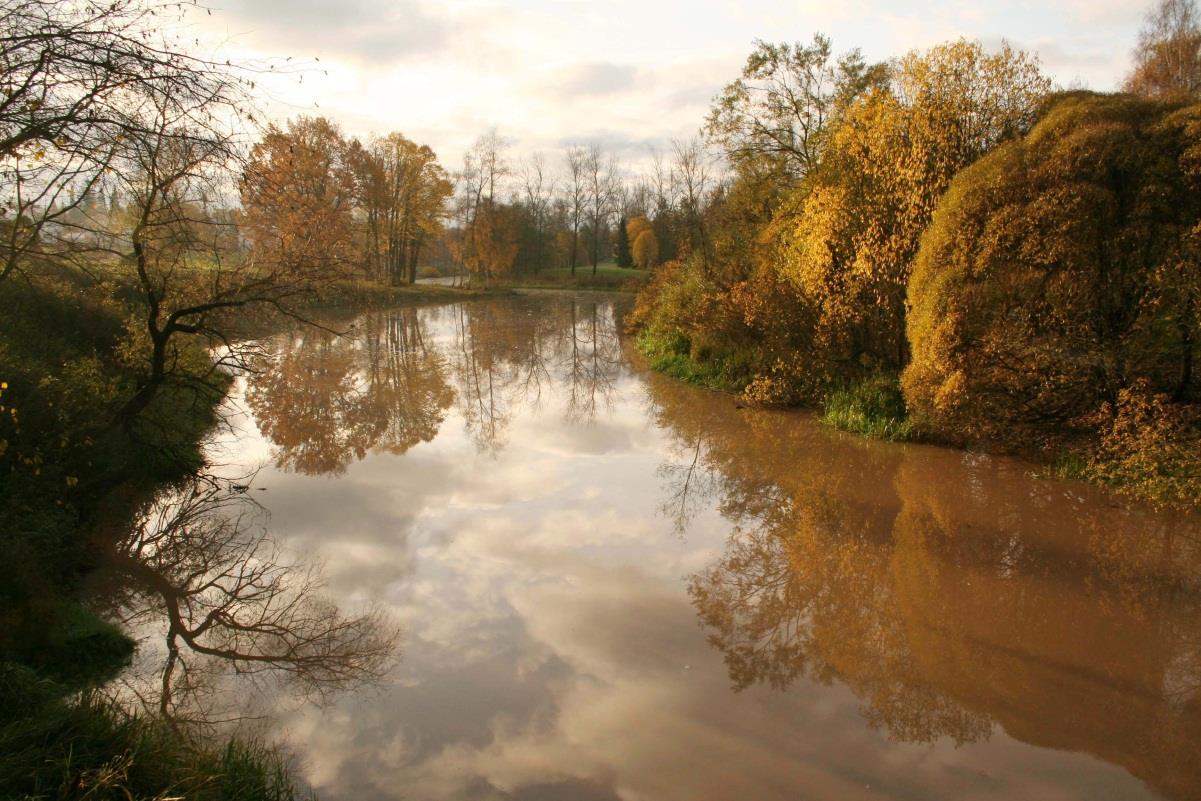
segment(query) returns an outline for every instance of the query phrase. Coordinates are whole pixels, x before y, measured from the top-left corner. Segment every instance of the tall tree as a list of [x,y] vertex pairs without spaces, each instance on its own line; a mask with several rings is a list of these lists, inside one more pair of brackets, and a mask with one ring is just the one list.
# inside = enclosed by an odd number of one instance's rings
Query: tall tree
[[241,185],[244,232],[253,245],[256,257],[282,267],[302,271],[316,265],[328,270],[347,271],[361,259],[353,234],[354,186],[344,138],[335,124],[323,118],[300,117],[288,122],[285,128],[270,124],[261,141],[253,148]]
[[385,189],[382,222],[382,235],[375,245],[381,251],[391,285],[412,284],[416,281],[418,259],[428,236],[436,232],[441,224],[446,201],[452,192],[452,184],[429,146],[416,144],[397,132],[372,142],[372,154],[380,166]]
[[565,197],[571,237],[569,252],[570,274],[575,277],[579,245],[579,235],[586,211],[588,200],[587,168],[588,152],[583,146],[573,146],[566,149],[565,162],[567,173],[565,187]]
[[706,123],[705,131],[713,142],[722,147],[730,160],[736,165],[748,161],[769,161],[781,172],[793,178],[802,177],[816,170],[829,136],[829,124],[841,108],[872,82],[880,82],[886,73],[885,65],[867,65],[857,49],[835,59],[830,38],[817,33],[810,44],[756,42],[739,79],[726,86],[717,97]]
[[1201,97],[1201,18],[1194,0],[1161,0],[1147,15],[1134,52],[1135,64],[1123,87],[1126,91],[1147,96],[1175,99]]
[[529,220],[530,231],[531,261],[535,274],[543,267],[549,251],[548,234],[551,221],[551,202],[554,195],[554,185],[547,173],[544,156],[540,153],[535,153],[523,166],[521,172],[521,186],[523,194],[523,200]]
[[618,196],[619,182],[616,163],[612,156],[606,156],[601,146],[596,142],[585,148],[583,161],[584,181],[587,200],[586,212],[591,234],[591,244],[590,253],[592,273],[595,276],[600,258],[601,241]]

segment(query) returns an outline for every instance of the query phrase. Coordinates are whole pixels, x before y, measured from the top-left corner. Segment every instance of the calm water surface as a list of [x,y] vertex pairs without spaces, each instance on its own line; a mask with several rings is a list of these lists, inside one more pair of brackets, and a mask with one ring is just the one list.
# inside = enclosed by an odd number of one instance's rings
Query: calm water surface
[[929,447],[869,442],[826,429],[804,414],[741,409],[735,398],[683,386],[633,365],[619,329],[624,299],[549,294],[361,315],[348,338],[309,329],[276,338],[265,370],[239,381],[237,431],[216,452],[235,467],[265,465],[256,480],[278,536],[295,552],[323,561],[331,593],[344,606],[380,603],[403,625],[402,657],[382,687],[341,697],[328,709],[281,702],[276,719],[323,799],[1088,799],[1201,799],[1201,527],[1196,518],[1156,514],[1076,483],[1033,480],[1021,463]]

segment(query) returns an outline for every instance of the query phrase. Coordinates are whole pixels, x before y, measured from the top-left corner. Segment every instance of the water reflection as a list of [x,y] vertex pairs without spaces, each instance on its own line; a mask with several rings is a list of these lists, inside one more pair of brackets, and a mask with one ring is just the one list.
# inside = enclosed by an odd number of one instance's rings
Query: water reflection
[[800,426],[775,413],[736,414],[719,408],[698,415],[695,396],[663,382],[651,381],[657,417],[684,443],[703,440],[714,500],[735,525],[721,558],[689,579],[689,593],[714,647],[722,653],[736,690],[760,683],[782,690],[802,677],[844,683],[861,699],[866,720],[897,740],[927,744],[946,737],[960,745],[987,739],[998,725],[1009,735],[1039,746],[1090,753],[1127,768],[1171,797],[1195,798],[1201,786],[1201,768],[1196,759],[1201,732],[1201,553],[1197,519],[1120,507],[1105,495],[1080,486],[1030,481],[1018,466],[922,448],[879,447]]
[[262,430],[277,445],[276,461],[279,466],[305,474],[342,473],[349,464],[375,449],[401,454],[417,443],[433,439],[454,397],[443,358],[426,346],[422,320],[414,315],[367,314],[360,322],[361,336],[344,336],[322,328],[306,327],[275,340],[267,358],[259,363],[245,398]]
[[1201,615],[1201,525],[1196,518],[1161,516],[1073,483],[1031,480],[1021,465],[943,450],[872,443],[831,432],[800,414],[739,409],[732,398],[691,388],[634,368],[618,335],[622,304],[600,296],[540,296],[366,314],[349,338],[302,332],[278,339],[273,360],[243,380],[241,397],[252,413],[233,448],[250,465],[265,451],[276,461],[259,476],[276,525],[292,548],[326,562],[334,599],[384,604],[405,624],[405,657],[376,696],[343,700],[329,713],[289,710],[279,715],[324,797],[509,799],[900,798],[1190,799],[1201,790]]
[[[570,388],[564,413],[570,420],[587,421],[607,404],[621,356],[612,304],[573,298],[558,302],[530,299],[501,303],[470,303],[435,309],[406,308],[365,314],[356,321],[350,336],[308,326],[274,341],[251,374],[245,399],[261,430],[276,447],[276,466],[303,474],[339,474],[372,451],[399,454],[434,437],[454,403],[480,451],[495,451],[503,447],[513,407],[539,408],[544,387],[558,381]],[[430,344],[427,329],[431,324],[452,329],[451,340]]]
[[326,595],[320,566],[286,558],[266,528],[264,511],[246,495],[249,487],[201,475],[147,505],[127,537],[114,544],[108,574],[115,588],[110,602],[127,629],[143,634],[139,667],[126,675],[126,688],[172,723],[197,728],[238,719],[240,715],[222,707],[222,680],[234,674],[259,686],[284,682],[290,691],[312,700],[372,683],[385,674],[396,646],[397,631],[379,608],[348,615]]

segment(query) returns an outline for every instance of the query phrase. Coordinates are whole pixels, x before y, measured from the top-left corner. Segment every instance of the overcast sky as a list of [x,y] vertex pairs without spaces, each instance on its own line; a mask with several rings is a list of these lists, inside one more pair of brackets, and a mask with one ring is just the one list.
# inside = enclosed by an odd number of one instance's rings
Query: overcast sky
[[831,36],[838,52],[858,46],[869,59],[882,59],[965,35],[995,46],[1002,38],[1038,53],[1047,72],[1062,85],[1084,85],[1097,90],[1113,90],[1125,72],[1142,16],[1154,0],[1019,0],[961,3],[916,0],[904,4],[874,0],[801,2],[670,0],[471,2],[467,0],[214,0],[212,15],[202,17],[203,33],[236,57],[293,57],[293,64],[320,59],[319,69],[268,83],[274,117],[318,112],[337,120],[348,133],[362,136],[396,130],[435,149],[448,169],[456,169],[466,145],[491,126],[513,142],[516,155],[542,149],[553,159],[566,142],[601,141],[630,161],[644,158],[648,148],[696,131],[715,92],[736,76],[755,39],[807,42],[816,31]]

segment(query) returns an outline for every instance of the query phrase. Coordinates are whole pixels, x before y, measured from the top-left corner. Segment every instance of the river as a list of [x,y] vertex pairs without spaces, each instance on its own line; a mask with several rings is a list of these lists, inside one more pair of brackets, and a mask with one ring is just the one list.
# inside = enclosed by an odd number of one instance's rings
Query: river
[[1195,516],[1161,513],[1079,483],[1035,478],[1022,462],[922,445],[873,442],[828,429],[804,412],[744,409],[735,397],[682,385],[639,366],[619,328],[628,299],[597,294],[540,294],[365,314],[330,322],[349,336],[308,328],[269,339],[260,372],[239,378],[230,402],[233,428],[213,444],[214,458],[233,471],[261,468],[253,482],[284,547],[322,566],[331,598],[345,607],[380,606],[401,626],[400,655],[383,683],[317,705],[272,699],[272,732],[287,738],[307,779],[326,801],[377,799],[675,800],[732,799],[1201,799],[1201,524]]

